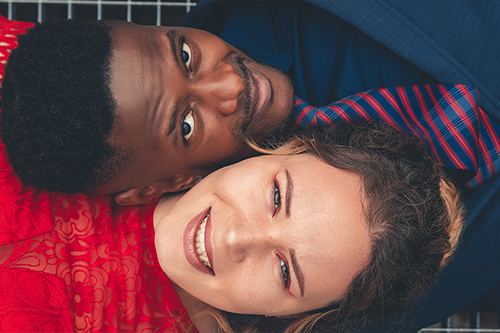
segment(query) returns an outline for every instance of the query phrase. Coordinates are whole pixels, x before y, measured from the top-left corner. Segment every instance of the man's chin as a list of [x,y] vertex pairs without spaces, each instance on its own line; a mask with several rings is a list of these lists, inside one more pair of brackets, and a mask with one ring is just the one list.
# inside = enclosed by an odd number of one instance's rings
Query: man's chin
[[248,128],[244,135],[247,142],[251,142],[255,143],[259,145],[263,143],[276,142],[281,141],[290,135],[292,129],[294,124],[293,114],[291,111],[286,119],[275,122],[277,121],[264,122],[264,124],[257,124],[258,126],[253,126]]

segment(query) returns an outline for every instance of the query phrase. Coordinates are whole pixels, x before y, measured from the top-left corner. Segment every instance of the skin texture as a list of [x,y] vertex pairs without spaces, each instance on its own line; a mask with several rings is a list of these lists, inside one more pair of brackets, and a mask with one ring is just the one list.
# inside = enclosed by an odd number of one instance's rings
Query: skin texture
[[143,204],[165,192],[179,191],[191,187],[197,179],[220,167],[256,154],[244,142],[244,137],[251,137],[257,140],[265,133],[281,125],[291,112],[293,104],[293,89],[286,75],[276,69],[254,61],[216,36],[202,30],[174,27],[141,26],[129,23],[122,23],[112,27],[111,90],[117,105],[115,125],[110,139],[112,144],[132,151],[134,155],[116,178],[97,190],[104,193],[119,193],[115,200],[120,204]]
[[[158,257],[164,271],[178,287],[198,300],[216,308],[236,313],[283,316],[324,307],[342,298],[345,294],[354,276],[369,264],[370,242],[367,223],[363,211],[363,195],[361,179],[359,175],[332,167],[312,155],[303,154],[292,156],[263,156],[251,158],[218,170],[211,174],[183,196],[164,197],[156,209],[154,219]],[[187,260],[183,236],[192,219],[210,208],[209,216],[211,227],[206,245],[212,252],[213,274],[197,270]],[[289,288],[284,279],[288,270]],[[299,274],[303,276],[302,287],[298,278]],[[287,269],[282,271],[285,262]]]

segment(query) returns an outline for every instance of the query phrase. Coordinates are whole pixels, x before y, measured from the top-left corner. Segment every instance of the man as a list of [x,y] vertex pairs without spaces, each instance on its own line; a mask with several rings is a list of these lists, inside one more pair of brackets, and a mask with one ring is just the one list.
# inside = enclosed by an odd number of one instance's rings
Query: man
[[[284,74],[266,65],[254,62],[240,51],[207,32],[182,28],[148,27],[116,22],[110,23],[112,44],[105,27],[97,22],[47,23],[43,31],[36,27],[30,30],[20,48],[12,52],[3,84],[3,138],[15,169],[23,181],[38,188],[67,192],[119,193],[116,200],[121,204],[143,204],[165,192],[179,191],[193,185],[195,180],[220,166],[250,156],[252,152],[243,141],[247,137],[257,138],[266,132],[281,125],[289,115],[293,104],[291,83]],[[51,44],[44,41],[42,34],[56,36],[57,43]],[[95,44],[88,48],[82,47],[91,35]],[[69,56],[72,62],[64,67],[64,58]],[[33,88],[36,81],[51,82]],[[19,57],[22,51],[31,62]],[[64,97],[50,92],[64,91]],[[39,127],[39,136],[33,129]],[[65,51],[54,54],[56,49]]]
[[[343,97],[349,94],[370,88],[400,84],[433,83],[437,81],[417,67],[409,63],[401,57],[393,53],[387,48],[381,47],[355,29],[339,20],[331,20],[331,15],[307,4],[295,3],[289,4],[286,2],[277,2],[266,5],[271,7],[276,6],[274,13],[278,12],[292,15],[296,15],[300,18],[307,17],[310,19],[315,18],[314,22],[331,22],[337,24],[324,31],[326,38],[333,38],[330,32],[335,31],[342,31],[339,35],[339,41],[348,41],[341,50],[346,50],[342,56],[329,62],[325,62],[325,58],[317,58],[313,56],[319,56],[323,54],[322,49],[313,50],[319,44],[322,48],[321,39],[315,39],[309,38],[311,34],[304,38],[304,42],[310,42],[310,52],[304,52],[302,48],[297,46],[295,54],[286,55],[280,59],[272,58],[272,52],[268,54],[260,54],[261,58],[276,65],[285,64],[296,66],[291,70],[289,71],[295,84],[295,88],[299,95],[306,98],[311,102],[315,104],[325,104],[334,100],[339,97]],[[145,202],[165,191],[180,189],[191,184],[199,176],[220,165],[211,163],[209,165],[197,163],[191,163],[192,168],[187,168],[192,173],[186,174],[174,173],[170,175],[156,174],[147,174],[145,164],[137,164],[133,167],[129,167],[129,161],[133,166],[135,158],[127,149],[132,145],[137,145],[135,151],[141,152],[145,149],[144,157],[155,164],[157,155],[146,143],[139,140],[135,141],[133,136],[126,138],[113,135],[113,131],[122,126],[129,129],[131,125],[141,124],[142,123],[132,116],[131,119],[125,118],[124,123],[121,116],[116,118],[120,119],[110,129],[109,124],[110,120],[108,118],[108,131],[104,130],[101,136],[106,139],[111,139],[108,142],[118,143],[110,150],[116,149],[112,155],[122,157],[111,161],[111,167],[100,174],[97,172],[97,178],[102,177],[109,188],[101,191],[110,192],[122,191],[120,193],[129,193],[120,197],[120,194],[116,197],[118,202],[129,204]],[[232,68],[229,72],[233,75],[225,77],[231,84],[227,92],[238,90],[238,82],[242,82],[250,81],[241,91],[259,91],[260,93],[261,88],[254,88],[260,84],[252,84],[250,79],[245,80],[245,73],[253,73],[249,77],[253,77],[254,82],[264,82],[259,86],[265,86],[267,81],[270,87],[274,87],[273,80],[271,75],[266,76],[268,80],[260,80],[258,75],[251,72],[252,65],[248,65],[251,61],[243,55],[233,50],[237,55],[243,59],[238,61],[228,48],[225,46],[221,48],[228,51],[224,60],[228,61]],[[123,108],[117,103],[117,112],[124,110],[124,115],[134,113],[135,109],[127,113],[126,107],[129,103],[143,102],[140,98],[138,100],[132,99],[127,91],[127,81],[130,75],[134,74],[138,77],[137,73],[140,72],[137,68],[144,70],[148,73],[153,73],[156,69],[144,67],[131,67],[130,72],[117,79],[116,68],[120,62],[111,60],[110,71],[110,87],[114,95],[120,93],[120,89],[124,88],[123,96],[127,103],[122,104]],[[194,72],[188,72],[187,69],[191,63],[195,64],[197,55],[196,44],[191,41],[186,36],[184,40],[174,38],[175,33],[171,33],[165,39],[170,52],[176,51],[177,62],[181,62],[188,65],[182,74],[187,78],[194,78]],[[177,115],[174,117],[170,116],[168,120],[177,120],[178,132],[177,137],[178,143],[182,140],[181,136],[189,142],[182,143],[189,148],[189,143],[196,134],[192,129],[193,125],[196,126],[196,121],[200,122],[204,125],[203,120],[197,120],[196,109],[188,109],[169,113]],[[138,186],[134,184],[126,184],[121,187],[114,187],[110,186],[116,175],[115,170],[126,171],[124,179],[129,181],[135,177],[140,178],[143,172],[153,184],[143,183]],[[235,146],[231,143],[223,142],[217,142],[214,146],[233,149],[233,152],[237,150],[240,158],[245,156],[250,153],[245,150],[239,151],[243,146]],[[318,66],[306,66],[311,63],[321,64],[320,69],[326,75],[319,80],[316,80],[313,76],[306,85],[307,77],[316,67],[316,73]],[[239,93],[238,100],[236,109],[241,114],[244,109],[244,100],[250,98],[239,97],[246,95]],[[168,126],[164,125],[164,132],[174,134],[176,121],[167,121]],[[215,117],[207,122],[211,125],[222,119],[226,120],[237,111],[235,111],[229,115],[225,115],[219,112],[220,119]],[[211,110],[222,111],[230,109],[227,105],[231,105],[231,103],[220,103],[215,107],[212,106]],[[365,52],[370,52],[371,58],[363,64],[363,59],[357,59],[352,55],[363,54]],[[234,133],[236,120],[230,126],[226,126],[227,132],[232,134],[229,138],[237,138],[239,134],[231,133],[230,127]],[[114,59],[121,59],[125,63],[136,57],[125,54],[122,59],[115,53],[113,55]],[[252,13],[252,11],[247,11],[248,8],[235,6],[236,14],[240,13]],[[337,60],[341,61],[344,59],[351,59],[351,66],[349,71],[343,71],[350,66],[347,61],[341,62],[341,66],[336,67]],[[370,72],[370,68],[374,69],[379,74],[369,77],[365,77],[364,73]],[[184,152],[178,158],[188,157],[187,161],[192,162],[198,162]],[[134,38],[128,39],[128,36],[123,43],[128,50],[129,43],[133,43]],[[176,185],[167,189],[152,185],[165,184]],[[164,171],[166,166],[158,162],[157,172]],[[154,56],[155,48],[148,48],[146,55]],[[310,32],[323,31],[321,26],[315,27],[310,28]],[[223,164],[231,162],[231,158],[225,156],[221,159]],[[229,28],[228,31],[234,34],[240,33],[241,30]],[[286,38],[277,38],[275,42],[280,43],[288,41]],[[385,70],[382,64],[394,66],[392,70]],[[257,8],[255,18],[261,18],[261,10]],[[215,69],[221,69],[225,66],[212,66],[212,71],[216,73]],[[200,98],[201,101],[205,102],[205,105],[210,105],[209,100]],[[154,105],[163,106],[161,98]],[[270,89],[262,89],[262,95],[265,95]],[[140,134],[150,134],[147,130],[143,130]],[[179,104],[186,103],[183,99],[179,98]],[[118,130],[118,132],[124,133],[128,133],[128,130]],[[189,88],[187,82],[184,86],[180,85],[181,88]],[[159,146],[152,138],[149,142]],[[72,159],[77,158],[77,154],[70,155]],[[131,91],[138,92],[136,87],[132,87]],[[109,150],[110,146],[105,146],[102,150]],[[133,34],[128,28],[124,28],[124,31],[129,31],[132,36]],[[83,158],[84,161],[90,159],[89,155]],[[312,85],[310,81],[316,81],[319,83]],[[302,63],[307,64],[303,67],[297,65]],[[229,17],[237,17],[233,12]],[[266,43],[262,43],[262,47],[268,47]],[[177,88],[177,86],[172,85],[169,89]],[[250,6],[259,6],[258,2]],[[283,20],[283,24],[287,24],[288,20]],[[259,56],[259,52],[255,52],[254,56]],[[145,116],[146,119],[152,119],[151,116]],[[124,165],[120,165],[123,161],[128,162]],[[271,22],[279,22],[278,18]],[[349,37],[345,39],[341,37],[345,35]],[[135,37],[135,42],[139,41],[138,37]],[[279,91],[285,96],[286,92]],[[120,40],[120,36],[113,40]],[[138,88],[144,87],[140,83]],[[270,104],[270,97],[266,100]],[[339,75],[332,75],[336,73],[342,73]],[[170,108],[170,110],[178,110],[175,108]],[[309,27],[310,21],[305,27]],[[253,67],[254,70],[261,67]],[[161,67],[157,71],[162,72]],[[67,75],[67,71],[61,74]],[[47,136],[47,132],[41,135]],[[171,152],[177,152],[174,148]],[[233,103],[236,98],[232,97]],[[109,102],[112,107],[113,101]],[[216,77],[224,77],[221,73],[221,75]],[[240,78],[236,79],[234,74]],[[236,64],[240,65],[239,70]],[[93,133],[88,137],[92,138]],[[330,91],[335,91],[334,95]],[[184,165],[185,170],[188,165]],[[346,32],[344,28],[349,29]],[[165,35],[169,33],[166,30]],[[254,102],[256,94],[254,93]],[[145,93],[141,96],[147,96]],[[90,142],[87,140],[84,144]],[[387,73],[391,74],[386,76]]]
[[[2,136],[14,168],[24,183],[43,189],[67,192],[119,193],[115,199],[121,204],[143,204],[163,193],[189,188],[195,180],[216,168],[253,154],[243,142],[246,136],[255,140],[284,122],[291,110],[293,91],[286,76],[273,68],[251,60],[240,51],[205,33],[179,29],[141,27],[124,23],[111,25],[112,49],[104,27],[54,27],[38,33],[35,28],[26,37],[33,43],[14,51],[6,68],[3,91]],[[337,60],[326,62],[322,72],[325,80],[343,83],[334,89],[312,89],[306,80],[299,79],[306,74],[317,76],[312,66],[295,64],[288,71],[296,83],[295,89],[309,100],[326,104],[353,93],[382,86],[434,83],[433,79],[389,50],[371,52],[381,61],[390,63],[393,70],[385,71],[376,63],[363,64],[353,60],[341,63],[342,76],[335,76]],[[276,10],[286,12],[302,10],[300,3],[275,3]],[[373,43],[367,36],[357,33],[358,46],[369,49]],[[347,24],[338,20],[330,30],[342,31]],[[45,41],[35,44],[45,34],[53,35],[52,44]],[[370,67],[376,69],[375,79],[365,79]],[[99,44],[85,48],[90,34]],[[23,118],[9,110],[26,110],[27,116]],[[181,132],[191,127],[189,142]],[[310,5],[314,15],[325,12]],[[24,49],[24,58],[19,62],[17,54]],[[154,128],[144,122],[154,117]],[[10,77],[25,81],[11,84]],[[44,82],[34,89],[31,82]],[[94,69],[106,66],[104,74]],[[52,91],[65,92],[63,98]],[[26,122],[11,126],[21,118]],[[324,81],[319,87],[332,86]],[[301,42],[296,47],[309,48]],[[50,52],[63,47],[63,52]],[[32,103],[18,108],[19,103]],[[93,91],[81,87],[93,86]],[[23,62],[25,58],[36,60]],[[87,123],[81,123],[84,115]],[[260,12],[261,8],[251,9]]]

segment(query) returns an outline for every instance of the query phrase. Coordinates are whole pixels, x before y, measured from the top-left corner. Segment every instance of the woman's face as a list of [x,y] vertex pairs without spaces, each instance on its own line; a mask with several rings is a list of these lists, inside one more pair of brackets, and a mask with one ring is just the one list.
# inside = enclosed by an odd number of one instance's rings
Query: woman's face
[[[292,156],[264,156],[248,159],[212,173],[182,197],[164,214],[155,217],[156,246],[161,266],[170,279],[181,288],[198,299],[218,309],[236,313],[268,315],[288,315],[324,307],[344,296],[354,276],[367,266],[370,253],[370,241],[362,204],[363,196],[361,179],[358,175],[332,167],[312,155],[304,154]],[[209,263],[210,269],[203,262]]]

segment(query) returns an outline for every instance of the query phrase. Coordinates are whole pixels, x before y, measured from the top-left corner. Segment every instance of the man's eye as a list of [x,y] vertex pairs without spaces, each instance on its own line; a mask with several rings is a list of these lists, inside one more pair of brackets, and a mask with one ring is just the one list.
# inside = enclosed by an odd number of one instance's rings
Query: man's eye
[[281,202],[281,196],[279,186],[279,185],[275,180],[274,202],[275,207],[275,211],[274,214],[275,216],[278,212],[280,208]]
[[193,111],[190,111],[184,118],[182,124],[182,134],[185,140],[189,140],[193,133],[194,127],[194,122]]
[[183,42],[182,45],[181,57],[183,62],[187,68],[189,68],[191,63],[191,50],[187,43]]

